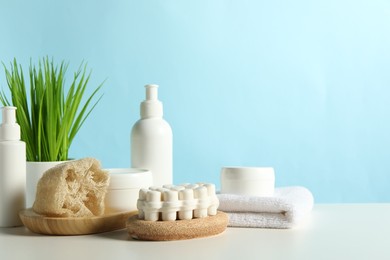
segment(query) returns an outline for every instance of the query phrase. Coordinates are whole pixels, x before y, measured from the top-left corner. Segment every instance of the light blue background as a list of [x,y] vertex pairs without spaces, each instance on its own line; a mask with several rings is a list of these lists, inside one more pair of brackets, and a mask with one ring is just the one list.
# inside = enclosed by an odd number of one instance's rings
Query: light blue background
[[[100,159],[105,167],[130,167],[129,135],[132,126],[139,116],[139,104],[144,98],[144,84],[155,83],[160,85],[160,98],[164,103],[165,117],[172,127],[174,134],[174,183],[204,181],[219,184],[220,167],[228,165],[245,166],[274,166],[277,186],[304,185],[312,191],[317,202],[390,202],[389,176],[390,166],[390,108],[390,1],[378,0],[363,1],[333,0],[261,1],[253,0],[228,1],[216,0],[178,1],[168,0],[154,1],[102,0],[98,1],[0,0],[0,60],[7,64],[15,57],[27,67],[31,57],[34,61],[46,54],[58,61],[64,59],[70,62],[69,77],[82,60],[86,60],[93,71],[90,89],[106,79],[103,98],[80,132],[71,150],[71,156],[76,158],[91,156]],[[5,88],[4,72],[0,70],[0,85]]]

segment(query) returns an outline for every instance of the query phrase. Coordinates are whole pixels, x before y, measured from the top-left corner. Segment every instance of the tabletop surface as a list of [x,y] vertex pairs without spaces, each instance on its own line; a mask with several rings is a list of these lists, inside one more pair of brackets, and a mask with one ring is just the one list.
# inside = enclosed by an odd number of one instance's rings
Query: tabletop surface
[[129,237],[125,229],[116,231],[92,235],[74,236],[46,236],[32,233],[24,227],[12,228],[0,228],[0,259],[184,259],[196,259],[200,260],[213,259],[352,259],[390,259],[390,204],[316,204],[310,215],[297,227],[289,229],[228,228],[224,233],[213,237],[179,241],[163,242],[151,242],[134,240]]

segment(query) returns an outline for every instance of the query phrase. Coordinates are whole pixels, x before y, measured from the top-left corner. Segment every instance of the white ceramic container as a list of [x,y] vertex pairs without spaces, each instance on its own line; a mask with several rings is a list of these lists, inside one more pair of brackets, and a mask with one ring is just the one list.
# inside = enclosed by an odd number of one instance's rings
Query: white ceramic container
[[244,195],[253,196],[259,196],[268,197],[273,196],[274,192],[275,182],[275,178],[274,169],[271,167],[223,167],[221,171],[221,193]]
[[26,208],[30,208],[32,207],[35,200],[38,182],[44,173],[49,169],[58,165],[59,164],[66,162],[66,161],[51,161],[47,162],[27,162],[26,165]]
[[150,188],[153,184],[153,179],[151,171],[143,169],[131,168],[118,168],[114,169],[106,169],[110,175],[110,181],[107,193],[106,192],[105,203],[106,211],[110,212],[114,212],[137,211],[137,202],[139,194],[139,190],[142,188]]

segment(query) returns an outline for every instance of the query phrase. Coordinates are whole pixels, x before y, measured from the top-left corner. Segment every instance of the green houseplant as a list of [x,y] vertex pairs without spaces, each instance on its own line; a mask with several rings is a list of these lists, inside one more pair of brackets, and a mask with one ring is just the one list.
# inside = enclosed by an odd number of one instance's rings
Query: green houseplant
[[87,66],[82,63],[77,72],[75,72],[72,80],[69,86],[65,86],[65,76],[68,65],[63,60],[57,67],[53,61],[46,57],[39,61],[38,65],[32,65],[30,62],[29,72],[30,86],[26,88],[26,84],[22,67],[14,60],[9,69],[4,65],[6,79],[11,95],[11,103],[7,98],[6,94],[3,89],[0,93],[0,100],[4,106],[12,105],[17,107],[17,120],[21,128],[21,139],[26,142],[26,147],[27,161],[61,161],[68,160],[68,152],[74,138],[88,116],[99,101],[101,96],[92,105],[91,102],[103,84],[100,84],[85,101],[83,104],[82,101],[91,73],[87,73]]
[[85,97],[87,86],[92,72],[87,72],[87,66],[82,62],[79,68],[74,74],[68,85],[64,83],[68,64],[63,61],[56,65],[53,60],[46,57],[39,60],[37,65],[30,63],[28,74],[29,78],[29,86],[27,86],[22,67],[15,59],[11,63],[9,68],[3,63],[7,83],[11,99],[7,98],[5,90],[0,91],[0,101],[5,106],[17,106],[16,118],[21,128],[21,138],[26,144],[27,168],[27,185],[26,206],[30,208],[35,199],[36,185],[43,172],[61,162],[69,160],[68,153],[73,140],[83,123],[100,100],[102,96],[96,97],[103,84],[98,85],[89,96]]

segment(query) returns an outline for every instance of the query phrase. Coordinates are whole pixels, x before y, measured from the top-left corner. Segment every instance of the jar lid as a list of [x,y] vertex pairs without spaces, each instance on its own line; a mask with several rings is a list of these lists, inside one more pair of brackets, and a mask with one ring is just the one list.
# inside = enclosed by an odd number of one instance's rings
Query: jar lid
[[275,180],[274,168],[270,167],[223,167],[221,171],[221,178],[225,179],[226,180]]
[[151,171],[145,169],[131,168],[114,168],[110,169],[104,169],[109,172],[110,178],[109,189],[119,189],[148,188],[153,185],[153,179]]

